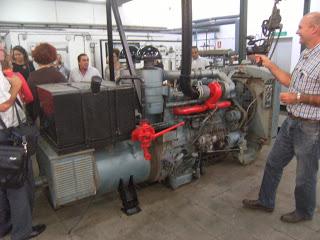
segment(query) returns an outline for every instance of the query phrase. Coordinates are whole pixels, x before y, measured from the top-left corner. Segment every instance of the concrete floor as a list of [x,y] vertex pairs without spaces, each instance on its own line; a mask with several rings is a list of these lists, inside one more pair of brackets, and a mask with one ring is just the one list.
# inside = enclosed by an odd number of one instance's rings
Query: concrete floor
[[[47,230],[36,239],[50,240],[65,239],[126,240],[130,239],[139,240],[149,239],[154,240],[234,240],[320,240],[320,222],[319,205],[313,221],[306,222],[294,225],[283,223],[279,219],[281,215],[294,209],[294,195],[295,161],[292,161],[286,169],[278,191],[276,206],[274,213],[266,213],[243,209],[241,202],[243,198],[255,198],[258,192],[266,157],[270,147],[264,147],[255,163],[245,167],[232,160],[227,160],[208,167],[205,175],[200,179],[173,191],[160,183],[138,189],[138,195],[142,212],[130,217],[126,216],[120,211],[121,203],[116,193],[80,201],[55,211],[51,208],[43,191],[37,191],[34,215],[34,223],[47,223]],[[68,232],[78,221],[79,223],[68,236]]]

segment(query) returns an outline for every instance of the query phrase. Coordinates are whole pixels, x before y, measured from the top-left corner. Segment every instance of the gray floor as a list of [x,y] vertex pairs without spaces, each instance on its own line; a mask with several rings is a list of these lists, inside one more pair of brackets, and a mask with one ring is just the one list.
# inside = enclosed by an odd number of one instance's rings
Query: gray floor
[[[320,240],[320,215],[318,209],[313,220],[295,225],[282,223],[279,219],[282,214],[291,211],[294,207],[293,190],[294,192],[295,160],[288,166],[279,187],[276,210],[272,213],[265,213],[248,210],[242,208],[241,200],[248,197],[252,198],[256,197],[258,192],[266,156],[270,148],[266,147],[262,151],[257,161],[249,166],[244,167],[231,160],[221,162],[207,168],[206,174],[199,180],[193,182],[174,191],[161,184],[156,184],[139,189],[138,193],[142,212],[129,218],[120,211],[120,201],[116,193],[90,199],[83,200],[55,211],[50,206],[43,191],[37,191],[36,207],[34,214],[34,222],[47,224],[47,229],[38,239],[48,240],[53,239],[110,239],[124,240],[133,239],[142,240],[146,239],[159,240],[163,239],[168,240],[195,240],[249,240],[253,239],[268,240]],[[78,222],[78,224],[68,236],[68,231]]]

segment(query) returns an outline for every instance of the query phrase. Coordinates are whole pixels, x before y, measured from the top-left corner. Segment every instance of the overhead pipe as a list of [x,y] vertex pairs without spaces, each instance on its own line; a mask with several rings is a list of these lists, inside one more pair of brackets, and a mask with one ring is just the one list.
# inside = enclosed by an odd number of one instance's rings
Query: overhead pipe
[[[189,74],[192,79],[209,78],[218,78],[222,80],[227,82],[232,81],[225,73],[217,70],[209,69],[205,69],[207,70],[194,70],[190,73]],[[179,71],[165,71],[163,72],[164,76],[164,79],[167,80],[173,80],[177,79],[181,76]]]
[[235,19],[216,20],[212,20],[207,22],[202,22],[193,24],[193,28],[204,28],[208,27],[217,26],[226,25],[235,24],[239,18],[235,18]]
[[239,15],[230,15],[228,16],[223,16],[210,18],[195,20],[194,19],[193,23],[208,22],[209,21],[216,20],[229,19],[238,18],[241,16]]
[[191,57],[192,41],[192,0],[181,0],[182,10],[182,53],[181,68],[181,72],[179,80],[180,88],[184,95],[195,99],[199,97],[199,93],[191,86],[191,80],[190,76],[191,70],[191,61],[192,55]]

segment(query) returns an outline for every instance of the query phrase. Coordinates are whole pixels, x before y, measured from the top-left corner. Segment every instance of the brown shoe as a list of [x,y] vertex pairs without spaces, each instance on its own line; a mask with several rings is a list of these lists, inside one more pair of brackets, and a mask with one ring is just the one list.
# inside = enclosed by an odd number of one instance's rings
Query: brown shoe
[[252,209],[259,210],[267,212],[273,212],[274,210],[274,208],[272,208],[266,207],[259,202],[259,200],[253,200],[245,199],[241,202],[243,203],[243,207],[246,208]]
[[297,211],[293,211],[293,212],[286,214],[282,215],[280,219],[282,221],[288,223],[299,223],[297,222],[312,220],[312,217],[310,217],[300,216],[300,215],[295,212]]

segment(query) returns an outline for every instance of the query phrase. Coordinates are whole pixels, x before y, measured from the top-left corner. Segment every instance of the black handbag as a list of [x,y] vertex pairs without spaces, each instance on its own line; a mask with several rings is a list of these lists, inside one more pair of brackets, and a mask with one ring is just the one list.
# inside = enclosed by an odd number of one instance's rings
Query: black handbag
[[23,108],[21,104],[17,98],[15,106],[14,104],[14,106],[18,120],[19,124],[18,126],[11,129],[11,133],[12,141],[19,145],[20,144],[22,143],[22,137],[25,136],[27,141],[28,155],[30,156],[36,153],[38,138],[40,134],[38,129],[35,125],[27,120],[26,122],[22,122],[17,109],[17,104],[23,111]]
[[22,145],[18,146],[0,145],[0,187],[5,189],[10,188],[18,188],[22,187],[27,177],[28,167],[27,145],[26,138],[23,136]]

